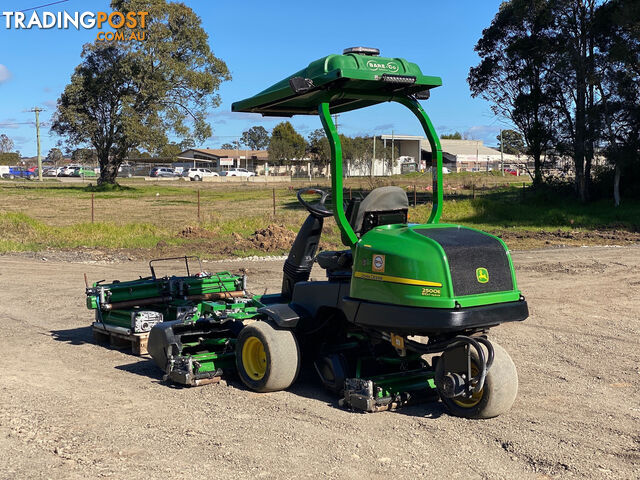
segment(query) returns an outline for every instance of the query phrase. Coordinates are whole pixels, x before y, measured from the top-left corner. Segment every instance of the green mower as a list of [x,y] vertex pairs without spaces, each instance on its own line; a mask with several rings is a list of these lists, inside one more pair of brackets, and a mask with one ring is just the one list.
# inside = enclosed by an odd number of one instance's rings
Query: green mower
[[[518,382],[515,366],[506,351],[486,337],[489,329],[502,323],[527,319],[528,305],[518,289],[508,248],[499,238],[471,228],[439,223],[442,207],[442,153],[437,134],[418,100],[428,99],[431,89],[441,85],[441,78],[423,75],[418,65],[399,58],[382,58],[377,50],[359,47],[345,50],[344,54],[325,56],[255,96],[232,104],[233,112],[253,112],[272,116],[319,115],[331,147],[331,203],[327,192],[317,189],[302,189],[296,196],[309,213],[284,264],[281,294],[253,296],[246,293],[245,278],[218,277],[232,283],[210,298],[194,297],[194,315],[156,323],[150,331],[148,350],[170,379],[192,385],[212,374],[237,375],[248,388],[261,393],[289,388],[303,368],[315,371],[325,387],[340,396],[342,406],[368,412],[394,409],[424,399],[440,399],[453,415],[470,418],[489,418],[505,413],[516,399]],[[378,187],[362,200],[343,200],[341,144],[330,115],[390,101],[401,103],[419,119],[431,146],[434,175],[432,212],[426,224],[408,224],[408,198],[399,187]],[[317,252],[325,217],[334,216],[346,249]],[[156,297],[167,295],[168,284],[174,285],[169,302],[188,302],[189,290],[178,291],[177,280],[166,278]],[[327,272],[325,281],[308,281],[314,262]],[[233,365],[218,362],[218,355],[235,360]],[[99,294],[94,293],[96,310],[102,309]],[[202,279],[216,280],[207,273]],[[312,203],[311,194],[320,197]]]

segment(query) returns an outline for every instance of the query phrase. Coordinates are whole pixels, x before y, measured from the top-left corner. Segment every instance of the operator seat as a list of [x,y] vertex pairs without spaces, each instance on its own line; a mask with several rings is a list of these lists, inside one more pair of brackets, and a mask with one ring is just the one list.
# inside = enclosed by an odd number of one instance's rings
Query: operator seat
[[[387,186],[374,189],[361,201],[357,199],[352,199],[347,207],[345,214],[354,231],[359,238],[373,228],[381,225],[396,224],[406,224],[408,219],[408,199],[406,193],[402,188],[394,186]],[[341,251],[323,251],[317,254],[316,260],[320,267],[326,270],[329,279],[350,278],[353,261],[352,253],[350,249]]]

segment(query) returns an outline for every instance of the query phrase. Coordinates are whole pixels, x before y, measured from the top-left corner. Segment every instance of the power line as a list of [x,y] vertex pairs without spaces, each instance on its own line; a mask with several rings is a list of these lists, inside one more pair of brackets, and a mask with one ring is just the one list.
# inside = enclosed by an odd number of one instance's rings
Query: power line
[[55,2],[54,2],[29,8],[22,10],[19,11],[21,12],[25,12],[54,5],[64,3],[70,1],[68,0],[60,0]]

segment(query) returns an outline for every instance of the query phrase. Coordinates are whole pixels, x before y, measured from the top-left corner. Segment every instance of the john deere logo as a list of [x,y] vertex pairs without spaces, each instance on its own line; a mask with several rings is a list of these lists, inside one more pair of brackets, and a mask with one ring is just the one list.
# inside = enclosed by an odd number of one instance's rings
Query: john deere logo
[[487,269],[482,267],[476,269],[476,277],[478,282],[483,284],[488,282],[489,280],[489,275]]
[[384,63],[374,60],[369,60],[366,65],[369,69],[374,71],[381,70],[388,72],[394,73],[399,70],[399,66],[395,62],[391,61]]

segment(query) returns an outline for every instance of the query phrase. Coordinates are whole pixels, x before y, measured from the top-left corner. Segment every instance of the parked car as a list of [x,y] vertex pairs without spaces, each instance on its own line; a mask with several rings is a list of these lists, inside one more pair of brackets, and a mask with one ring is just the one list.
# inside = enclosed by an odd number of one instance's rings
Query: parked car
[[218,173],[206,168],[188,168],[183,171],[182,176],[188,178],[192,181],[201,181],[205,177],[216,177],[220,175]]
[[25,178],[30,179],[34,178],[36,174],[25,167],[11,166],[8,172],[2,174],[3,178],[7,178],[11,179],[18,178]]
[[118,168],[118,172],[117,176],[131,178],[134,174],[134,169],[133,165],[124,163],[126,164],[123,164]]
[[508,174],[515,176],[518,176],[518,171],[513,169],[505,168],[504,171],[507,175]]
[[222,172],[222,175],[227,176],[237,176],[248,177],[255,176],[255,173],[243,168],[230,168],[229,170],[225,171]]
[[63,167],[61,173],[60,171],[59,176],[70,176],[74,173],[76,169],[80,168],[83,166],[76,164],[70,164],[65,167]]
[[82,167],[78,167],[80,168],[76,168],[70,176],[75,177],[96,177],[97,175],[94,169],[92,168]]
[[153,167],[150,172],[149,176],[152,177],[174,177],[179,176],[172,168],[166,167]]

